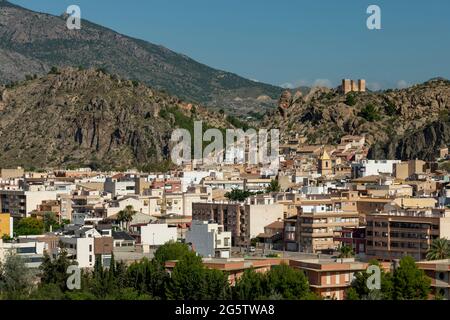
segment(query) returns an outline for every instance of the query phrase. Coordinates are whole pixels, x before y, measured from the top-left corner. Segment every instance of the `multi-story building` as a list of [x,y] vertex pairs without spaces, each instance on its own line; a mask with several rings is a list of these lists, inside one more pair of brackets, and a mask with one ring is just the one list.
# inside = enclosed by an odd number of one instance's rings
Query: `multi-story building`
[[366,227],[359,227],[355,228],[343,228],[338,232],[337,232],[335,238],[334,236],[334,241],[342,244],[343,245],[351,247],[356,255],[361,256],[365,255],[366,249],[366,237],[365,235],[366,231]]
[[136,182],[134,178],[121,176],[119,177],[107,177],[104,183],[104,191],[110,193],[111,193],[112,197],[123,196],[128,195],[132,195],[136,193]]
[[367,222],[366,236],[367,244],[366,252],[368,256],[382,260],[390,260],[399,259],[408,254],[418,260],[424,260],[433,239],[440,238],[450,238],[450,209],[403,209],[394,207],[386,211],[373,213],[366,216]]
[[14,254],[19,256],[24,259],[25,265],[29,268],[39,268],[44,258],[44,252],[47,248],[45,242],[35,241],[28,241],[17,243],[5,243],[0,237],[0,262],[4,262],[8,254]]
[[[302,201],[298,208],[297,220],[295,224],[291,223],[291,219],[285,227],[285,246],[305,252],[317,253],[334,251],[339,247],[339,243],[333,239],[345,227],[359,227],[359,214],[356,210],[356,199],[353,199],[353,193],[349,193],[345,196],[333,197],[329,195],[310,195]],[[297,241],[297,246],[292,244],[293,241]]]
[[151,247],[164,245],[166,243],[170,241],[176,242],[178,238],[177,227],[172,227],[167,224],[157,224],[149,224],[140,227],[140,233],[141,243],[144,245],[151,246]]
[[259,234],[264,232],[264,227],[268,224],[283,218],[284,205],[280,204],[256,204],[254,205],[242,203],[225,202],[223,203],[193,203],[193,207],[192,220],[205,221],[217,223],[224,226],[225,231],[231,232],[233,245],[238,246],[249,246],[251,239],[257,237]]
[[11,216],[19,218],[29,216],[32,211],[38,208],[42,201],[49,200],[57,200],[58,196],[58,191],[52,190],[41,190],[37,191],[21,190],[0,190],[0,213],[10,213]]
[[438,296],[446,300],[450,300],[450,259],[443,259],[445,260],[425,261],[421,261],[417,263],[417,267],[422,270],[424,270],[425,274],[431,279],[431,283],[432,293],[434,296]]
[[352,176],[355,178],[365,177],[370,176],[384,174],[392,175],[394,171],[394,165],[402,162],[399,160],[363,160],[359,162],[352,164]]
[[186,235],[186,242],[191,244],[194,251],[202,257],[230,258],[231,254],[231,232],[224,232],[224,226],[213,223],[209,223],[206,221],[193,221],[189,230]]
[[368,264],[363,262],[359,262],[354,259],[309,259],[307,260],[290,260],[289,265],[294,268],[304,271],[309,281],[309,284],[312,291],[326,299],[331,299],[344,300],[346,290],[350,288],[355,273],[367,270]]

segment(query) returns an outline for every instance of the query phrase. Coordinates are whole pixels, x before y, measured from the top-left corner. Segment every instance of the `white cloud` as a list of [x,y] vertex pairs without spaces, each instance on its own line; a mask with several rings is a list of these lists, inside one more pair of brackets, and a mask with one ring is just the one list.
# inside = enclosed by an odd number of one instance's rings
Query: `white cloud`
[[399,80],[397,83],[397,88],[400,89],[404,89],[410,86],[410,84],[404,80]]
[[291,83],[287,82],[288,83],[281,84],[280,86],[285,89],[293,89],[294,87],[295,86]]
[[369,82],[371,83],[367,83],[367,88],[371,90],[372,91],[378,91],[382,89],[382,85],[380,83],[376,82]]
[[331,88],[333,87],[332,82],[328,79],[316,79],[313,83],[312,87],[326,87]]
[[284,83],[280,86],[287,89],[292,89],[305,86],[308,87],[325,87],[332,88],[333,86],[332,82],[328,79],[317,79],[313,81],[309,81],[304,79],[300,79],[293,82],[288,82]]

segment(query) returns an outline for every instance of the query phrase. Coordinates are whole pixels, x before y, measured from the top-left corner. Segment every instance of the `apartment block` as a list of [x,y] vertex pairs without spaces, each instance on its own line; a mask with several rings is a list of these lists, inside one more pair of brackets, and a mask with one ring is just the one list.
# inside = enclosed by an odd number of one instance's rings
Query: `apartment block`
[[232,244],[235,246],[249,246],[251,239],[257,237],[259,234],[264,232],[264,227],[273,222],[283,218],[284,208],[283,204],[273,204],[253,205],[241,203],[225,202],[221,203],[193,203],[193,207],[192,220],[213,222],[224,226],[225,231],[231,232],[232,238]]
[[425,261],[421,261],[417,263],[418,268],[424,271],[427,276],[431,279],[431,283],[432,293],[435,296],[439,296],[446,300],[450,300],[450,259],[443,259],[445,260]]
[[328,195],[309,195],[298,207],[298,214],[296,219],[287,219],[285,225],[285,247],[291,250],[314,253],[323,253],[332,252],[338,248],[340,243],[333,238],[340,236],[340,231],[346,227],[359,227],[359,214],[356,210],[356,200],[352,198],[354,193],[349,193],[345,196],[337,197],[332,197]]
[[206,221],[193,221],[189,230],[186,236],[186,243],[190,243],[192,245],[192,249],[199,255],[203,257],[230,258],[231,254],[231,232],[224,232],[224,226],[213,223],[209,223]]
[[58,191],[50,190],[29,191],[27,190],[0,190],[0,213],[10,213],[12,217],[24,217],[29,216],[32,211],[38,208],[41,203],[46,200],[57,200],[58,196]]
[[344,300],[346,290],[350,288],[355,273],[367,270],[368,264],[363,262],[359,262],[354,259],[309,259],[307,260],[290,260],[289,265],[294,268],[304,271],[309,281],[310,287],[312,291],[326,299],[331,299]]
[[437,238],[450,238],[450,209],[407,209],[393,208],[388,211],[369,214],[366,216],[367,222],[366,241],[367,239],[367,248],[366,252],[368,256],[382,260],[388,260],[401,259],[404,255],[409,255],[413,257],[417,260],[424,260],[433,240]]

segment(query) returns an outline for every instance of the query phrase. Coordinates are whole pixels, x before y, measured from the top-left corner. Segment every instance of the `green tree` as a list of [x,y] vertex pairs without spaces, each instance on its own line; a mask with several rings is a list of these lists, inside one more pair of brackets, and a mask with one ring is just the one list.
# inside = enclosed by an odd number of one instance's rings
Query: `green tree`
[[367,104],[361,111],[358,115],[368,121],[371,122],[377,121],[381,119],[381,118],[376,107],[372,104]]
[[271,180],[270,185],[266,188],[266,192],[268,193],[275,192],[280,192],[281,190],[281,186],[279,184],[278,180]]
[[204,283],[206,287],[203,299],[206,300],[228,300],[231,296],[231,290],[228,279],[227,275],[223,272],[219,270],[213,269],[205,269]]
[[389,101],[391,100],[386,100],[385,110],[387,115],[389,116],[393,116],[397,114],[397,109],[394,103],[395,102]]
[[394,272],[392,280],[393,282],[393,298],[396,300],[406,300],[427,299],[430,292],[431,281],[425,274],[423,270],[418,269],[413,258],[409,256],[405,256],[400,262],[400,265]]
[[50,231],[50,227],[52,227],[52,230],[56,230],[56,229],[60,228],[60,224],[58,222],[56,214],[53,212],[46,212],[44,213],[44,217],[43,219],[45,231]]
[[238,189],[232,189],[232,191],[230,192],[225,193],[225,197],[231,201],[237,201],[242,202],[244,201],[254,193],[251,193],[251,192]]
[[44,225],[43,221],[36,218],[30,217],[26,218],[23,218],[18,221],[16,226],[15,228],[15,232],[18,236],[25,235],[39,235],[43,234],[44,230]]
[[160,264],[164,265],[166,261],[175,260],[180,260],[187,255],[191,254],[188,244],[178,242],[170,241],[157,249],[154,255],[154,259]]
[[276,266],[267,273],[266,294],[270,293],[271,295],[275,293],[281,295],[282,299],[294,300],[298,300],[309,299],[311,295],[309,288],[309,284],[307,279],[305,275],[302,271],[292,268],[285,264],[280,264],[282,265]]
[[166,295],[168,299],[175,300],[202,300],[206,295],[205,274],[205,270],[200,257],[196,256],[193,252],[178,261],[171,274],[171,277],[166,289]]
[[64,249],[58,256],[58,258],[53,261],[46,251],[44,254],[44,259],[40,267],[41,272],[42,270],[41,283],[43,285],[47,285],[54,284],[58,286],[63,293],[67,290],[67,279],[69,275],[67,274],[67,270],[70,265],[77,264],[71,261],[68,257],[67,253]]
[[346,258],[351,258],[354,256],[354,252],[352,247],[345,245],[343,245],[339,247],[338,252],[339,250],[339,256],[337,257],[345,259]]
[[450,246],[449,241],[445,238],[439,238],[434,240],[433,241],[429,249],[426,256],[427,260],[437,260],[448,259],[450,256]]
[[[366,300],[377,295],[381,294],[383,300],[390,300],[392,297],[393,286],[392,281],[392,275],[385,272],[380,264],[377,260],[369,260],[369,266],[378,266],[380,269],[381,286],[380,290],[374,289],[370,290],[367,284],[367,280],[372,275],[365,271],[355,273],[354,278],[352,282],[351,287],[346,293],[347,299],[350,300]],[[375,294],[371,291],[380,291]]]
[[232,291],[233,295],[233,299],[238,300],[257,300],[264,299],[265,295],[264,286],[266,281],[265,279],[265,275],[261,273],[255,272],[254,269],[247,269],[241,277],[241,278],[237,280],[235,285]]
[[345,104],[349,105],[347,106],[352,106],[356,105],[356,98],[354,94],[355,93],[349,93],[346,95],[346,99]]
[[122,229],[123,227],[123,223],[125,223],[127,231],[128,229],[129,231],[129,226],[132,220],[133,220],[133,216],[137,213],[131,205],[129,205],[125,207],[125,209],[118,212],[117,219],[121,225]]
[[164,267],[161,263],[154,259],[150,261],[145,258],[144,259],[129,266],[126,272],[126,285],[134,289],[141,294],[147,294],[155,298],[161,299],[165,299],[165,285],[169,278],[169,276]]
[[0,267],[0,297],[7,300],[15,300],[26,299],[29,295],[33,289],[32,280],[30,269],[26,267],[24,259],[21,257],[10,253],[7,256],[4,263]]
[[55,283],[51,283],[49,284],[40,284],[37,289],[32,292],[29,298],[32,300],[63,300],[67,299],[65,294],[61,289],[59,285]]
[[56,66],[52,66],[49,72],[47,73],[49,74],[53,74],[55,75],[60,74],[60,73],[57,67]]

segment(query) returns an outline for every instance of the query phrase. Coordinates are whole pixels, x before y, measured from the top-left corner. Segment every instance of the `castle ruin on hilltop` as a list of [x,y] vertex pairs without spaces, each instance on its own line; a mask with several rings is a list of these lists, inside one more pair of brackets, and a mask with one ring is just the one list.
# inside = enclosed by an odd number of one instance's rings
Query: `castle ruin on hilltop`
[[341,84],[340,91],[344,94],[346,94],[350,92],[366,92],[366,80],[360,78],[357,82],[353,80],[347,79],[343,79],[342,82],[342,86]]

